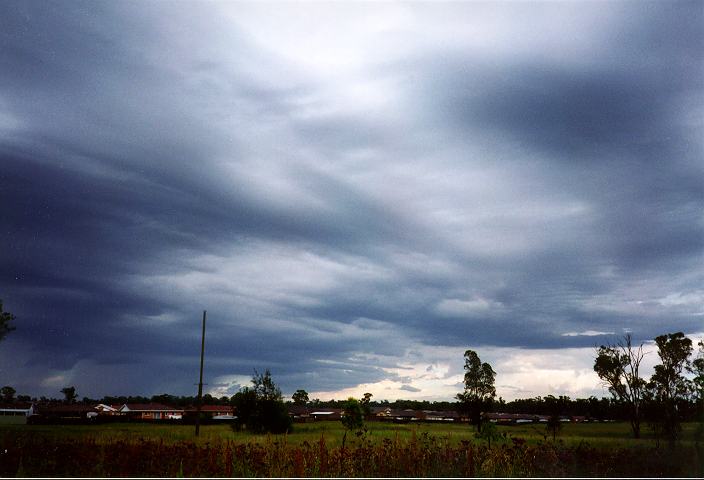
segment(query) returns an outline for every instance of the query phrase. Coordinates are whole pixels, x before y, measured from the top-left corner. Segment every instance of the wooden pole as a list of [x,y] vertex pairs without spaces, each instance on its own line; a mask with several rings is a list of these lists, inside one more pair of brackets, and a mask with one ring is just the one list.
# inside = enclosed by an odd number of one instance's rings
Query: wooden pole
[[202,399],[203,375],[204,353],[205,332],[206,316],[206,312],[204,309],[203,313],[202,324],[202,338],[201,345],[200,368],[200,372],[198,388],[197,407],[196,405],[195,435],[199,437],[200,423],[200,418]]

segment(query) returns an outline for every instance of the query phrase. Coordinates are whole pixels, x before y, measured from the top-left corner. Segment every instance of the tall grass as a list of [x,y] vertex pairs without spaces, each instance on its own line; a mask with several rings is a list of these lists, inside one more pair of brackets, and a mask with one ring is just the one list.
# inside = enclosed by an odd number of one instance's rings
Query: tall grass
[[[34,435],[58,439],[67,438],[93,438],[99,443],[112,443],[118,440],[131,441],[140,438],[162,440],[167,443],[192,440],[199,444],[210,443],[227,440],[244,443],[266,441],[266,435],[256,435],[245,431],[235,432],[227,425],[201,425],[200,438],[194,439],[194,425],[159,425],[143,423],[116,423],[97,425],[0,425],[0,436],[6,434],[11,435],[29,432]],[[585,441],[596,447],[616,448],[647,445],[655,446],[655,441],[647,429],[641,440],[633,440],[628,423],[605,423],[601,424],[565,424],[558,437],[566,444],[575,446]],[[402,424],[370,422],[366,425],[369,430],[368,438],[378,443],[385,438],[392,439],[410,440],[412,436],[431,435],[457,445],[464,441],[474,441],[475,429],[467,424]],[[295,423],[293,432],[286,437],[288,445],[298,445],[306,441],[310,443],[317,442],[321,435],[325,435],[327,446],[340,447],[345,428],[338,422]],[[520,437],[532,445],[552,438],[541,423],[511,426],[498,426],[498,432],[509,441],[513,437]],[[697,425],[693,423],[683,424],[682,441],[688,445],[694,444]]]
[[54,437],[16,431],[0,434],[0,476],[40,476],[123,477],[127,476],[170,477],[452,477],[519,476],[662,477],[703,476],[704,448],[691,444],[658,448],[652,445],[612,448],[596,447],[584,442],[577,444],[547,441],[530,443],[518,437],[491,447],[468,440],[454,441],[424,432],[411,431],[409,436],[396,435],[375,440],[366,434],[348,441],[345,447],[331,444],[324,432],[314,441],[305,440],[297,444],[290,444],[287,436],[268,436],[257,442],[240,442],[235,440],[214,438],[198,443],[188,440],[169,441],[140,438],[109,441],[92,437]]

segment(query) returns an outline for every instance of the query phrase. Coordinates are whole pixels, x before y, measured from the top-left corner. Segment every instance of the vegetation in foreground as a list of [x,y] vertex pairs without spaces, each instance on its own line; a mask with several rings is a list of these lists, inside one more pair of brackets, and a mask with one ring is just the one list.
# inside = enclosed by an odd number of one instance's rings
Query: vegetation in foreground
[[[49,435],[44,431],[26,428],[4,429],[0,437],[0,476],[104,476],[287,477],[361,477],[451,476],[462,477],[489,476],[610,476],[698,477],[704,473],[704,449],[702,445],[688,442],[658,447],[651,441],[613,446],[571,441],[528,440],[510,435],[489,447],[485,441],[452,438],[448,435],[435,435],[417,428],[398,429],[391,435],[372,436],[365,434],[348,438],[346,446],[331,441],[334,436],[320,430],[313,432],[309,431],[291,435],[266,436],[259,441],[239,441],[230,434],[228,440],[213,434],[227,432],[219,427],[209,427],[208,435],[199,441],[173,439],[166,441],[158,436],[135,435],[130,439],[64,434]],[[628,431],[628,426],[621,425],[622,430]]]

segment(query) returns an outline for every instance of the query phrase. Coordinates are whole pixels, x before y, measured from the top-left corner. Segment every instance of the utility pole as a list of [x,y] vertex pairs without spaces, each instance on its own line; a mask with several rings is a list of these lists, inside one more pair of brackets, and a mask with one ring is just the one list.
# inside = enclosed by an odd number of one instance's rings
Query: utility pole
[[203,375],[204,352],[205,332],[206,316],[206,312],[204,309],[203,313],[202,324],[202,340],[201,345],[200,368],[200,374],[199,378],[198,391],[195,426],[195,435],[199,437],[200,423],[200,418],[202,399]]

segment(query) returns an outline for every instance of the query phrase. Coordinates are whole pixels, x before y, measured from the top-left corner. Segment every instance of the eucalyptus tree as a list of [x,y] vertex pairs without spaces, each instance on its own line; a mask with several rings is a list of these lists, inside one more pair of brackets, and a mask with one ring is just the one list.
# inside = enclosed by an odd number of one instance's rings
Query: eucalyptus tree
[[695,359],[691,362],[691,366],[690,370],[693,375],[692,383],[696,404],[696,409],[699,425],[695,434],[698,439],[701,439],[704,434],[704,340],[700,340],[698,343],[698,353]]
[[306,390],[302,389],[298,389],[292,396],[293,403],[296,405],[306,405],[309,401],[309,396]]
[[690,372],[695,376],[692,380],[693,388],[696,399],[701,406],[704,406],[704,340],[700,340],[698,343],[699,348],[697,357],[691,362]]
[[634,438],[640,438],[640,430],[642,413],[641,408],[645,395],[646,381],[640,377],[639,368],[644,355],[642,342],[637,348],[633,346],[631,333],[627,333],[615,344],[601,345],[597,350],[594,366],[595,371],[599,377],[608,388],[613,397],[627,406],[629,413],[629,419]]
[[65,399],[65,403],[70,404],[71,404],[75,403],[78,397],[77,392],[76,394],[76,389],[74,386],[71,386],[61,389],[61,393],[64,395]]
[[672,440],[676,439],[681,429],[677,403],[686,398],[691,389],[691,382],[684,376],[684,372],[691,369],[689,359],[692,352],[692,341],[681,332],[657,336],[655,339],[661,364],[654,366],[655,371],[648,385],[654,400],[661,405],[662,416],[660,420],[663,433]]
[[465,372],[464,377],[464,392],[457,394],[456,398],[461,402],[465,410],[469,413],[470,421],[476,425],[479,431],[481,431],[481,414],[482,410],[489,406],[496,395],[495,385],[494,387],[496,373],[489,363],[482,363],[477,353],[472,350],[467,350],[464,355],[465,363],[464,368]]

